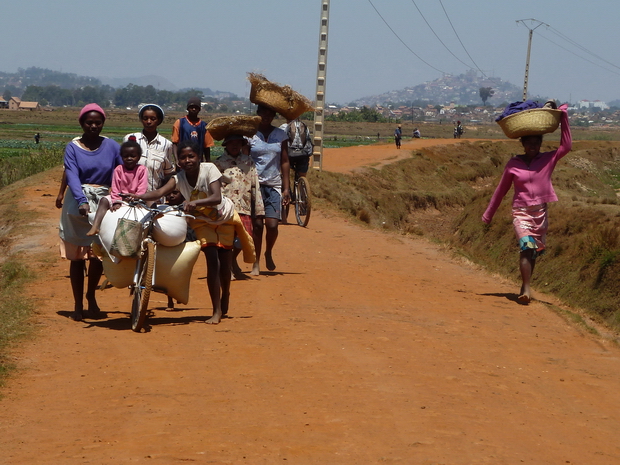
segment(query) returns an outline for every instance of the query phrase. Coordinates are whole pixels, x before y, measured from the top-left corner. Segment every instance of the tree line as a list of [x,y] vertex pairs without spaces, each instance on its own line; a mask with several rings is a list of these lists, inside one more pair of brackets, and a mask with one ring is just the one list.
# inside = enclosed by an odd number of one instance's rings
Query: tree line
[[34,85],[27,86],[20,98],[24,101],[38,101],[41,105],[64,106],[81,106],[88,103],[95,102],[105,108],[114,105],[120,107],[133,107],[145,103],[155,103],[160,105],[185,104],[190,97],[199,96],[203,101],[207,100],[216,105],[220,100],[210,97],[205,97],[203,91],[195,89],[180,91],[170,91],[157,89],[151,85],[143,86],[130,84],[122,88],[114,88],[108,85],[94,86],[85,86],[78,88],[68,89],[55,85],[38,86]]

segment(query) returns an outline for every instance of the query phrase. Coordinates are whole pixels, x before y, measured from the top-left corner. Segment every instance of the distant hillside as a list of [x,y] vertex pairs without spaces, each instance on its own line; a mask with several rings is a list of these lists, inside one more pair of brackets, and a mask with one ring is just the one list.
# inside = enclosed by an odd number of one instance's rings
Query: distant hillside
[[496,105],[507,102],[521,101],[523,89],[498,77],[478,77],[475,70],[458,76],[445,75],[441,78],[415,86],[393,91],[378,95],[361,98],[351,103],[355,106],[370,106],[392,104],[405,104],[415,102],[426,102],[430,104],[448,104],[453,103],[460,105],[482,104],[479,91],[481,87],[491,87],[494,91],[494,95],[487,100],[487,104]]
[[0,72],[0,90],[9,90],[14,95],[20,95],[29,85],[40,86],[56,85],[64,89],[70,89],[87,86],[99,86],[102,84],[100,80],[93,77],[86,77],[71,73],[67,73],[40,68],[32,67],[25,69],[21,68],[15,73],[10,73]]
[[[137,77],[114,78],[110,77],[102,77],[98,78],[82,76],[72,73],[67,73],[34,67],[24,69],[20,68],[16,73],[0,72],[0,96],[6,92],[12,96],[20,97],[28,86],[44,87],[49,86],[57,86],[63,89],[79,89],[87,86],[96,87],[108,86],[117,89],[123,88],[131,84],[144,87],[151,86],[158,90],[177,91],[181,92],[189,89],[180,89],[167,79],[156,75],[149,75]],[[202,87],[193,87],[192,89],[202,91],[205,96],[211,96],[217,98],[235,98],[235,94],[225,91],[216,91]]]

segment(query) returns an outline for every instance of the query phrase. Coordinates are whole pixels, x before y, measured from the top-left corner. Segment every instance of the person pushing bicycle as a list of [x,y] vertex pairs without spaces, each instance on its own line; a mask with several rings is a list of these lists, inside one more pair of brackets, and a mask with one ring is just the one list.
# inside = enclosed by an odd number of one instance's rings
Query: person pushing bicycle
[[[290,166],[295,172],[297,177],[305,177],[309,169],[310,162],[310,158],[313,152],[313,147],[312,140],[308,126],[298,118],[292,120],[288,120],[287,123],[280,126],[286,133],[288,137],[288,151]],[[286,225],[290,204],[284,207],[282,218],[282,222]]]

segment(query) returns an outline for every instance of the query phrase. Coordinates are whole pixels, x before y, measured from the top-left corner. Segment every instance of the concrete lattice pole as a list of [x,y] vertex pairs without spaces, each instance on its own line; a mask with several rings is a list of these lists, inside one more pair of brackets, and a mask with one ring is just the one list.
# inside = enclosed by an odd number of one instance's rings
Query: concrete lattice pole
[[329,17],[329,0],[321,0],[320,26],[318,58],[317,73],[316,98],[315,108],[313,164],[313,168],[320,170],[322,169],[324,133],[325,99],[326,77],[327,61],[328,33]]

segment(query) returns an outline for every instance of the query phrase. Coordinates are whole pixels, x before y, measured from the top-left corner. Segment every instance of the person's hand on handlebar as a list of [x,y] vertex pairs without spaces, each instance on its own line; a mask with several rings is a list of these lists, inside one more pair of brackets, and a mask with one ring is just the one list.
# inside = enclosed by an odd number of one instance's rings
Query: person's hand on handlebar
[[183,202],[183,209],[186,213],[189,212],[190,212],[196,209],[196,202],[194,201],[187,201],[187,200]]
[[138,195],[129,193],[119,193],[119,195],[123,200],[127,202],[132,201],[140,200],[140,198]]

